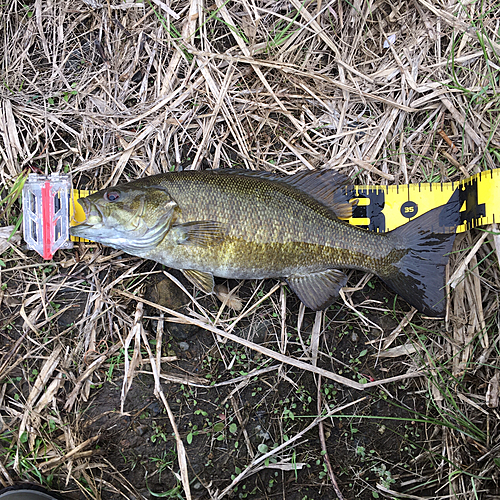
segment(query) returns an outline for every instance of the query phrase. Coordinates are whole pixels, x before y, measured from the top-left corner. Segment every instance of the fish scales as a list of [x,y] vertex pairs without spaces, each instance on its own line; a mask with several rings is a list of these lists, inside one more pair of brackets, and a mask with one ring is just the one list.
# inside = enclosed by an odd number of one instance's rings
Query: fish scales
[[215,272],[217,276],[240,279],[252,278],[281,277],[289,274],[315,272],[337,265],[365,270],[383,266],[383,261],[389,257],[393,244],[387,239],[339,221],[329,209],[307,194],[270,180],[243,176],[200,176],[198,172],[173,175],[162,182],[181,208],[178,223],[201,220],[216,220],[227,225],[227,233],[217,245],[195,248],[177,245],[167,238],[145,257],[165,263],[174,255],[180,266]]
[[71,229],[72,234],[102,243],[183,271],[187,278],[207,292],[213,291],[214,276],[239,279],[284,278],[306,306],[316,310],[324,308],[334,301],[348,279],[341,269],[358,269],[375,273],[407,301],[428,315],[441,316],[444,311],[444,271],[460,219],[458,192],[454,194],[447,204],[430,211],[396,230],[383,234],[368,231],[341,221],[338,217],[350,217],[355,202],[349,199],[342,188],[348,179],[329,170],[305,171],[284,178],[271,174],[227,169],[215,171],[184,171],[151,176],[95,193],[81,200],[87,218],[84,223]]

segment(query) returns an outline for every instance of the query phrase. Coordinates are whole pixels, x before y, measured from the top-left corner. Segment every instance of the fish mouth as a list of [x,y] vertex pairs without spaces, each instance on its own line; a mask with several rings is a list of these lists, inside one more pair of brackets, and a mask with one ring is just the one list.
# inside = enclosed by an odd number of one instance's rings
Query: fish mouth
[[100,209],[86,198],[81,198],[77,200],[83,209],[86,219],[85,221],[75,226],[70,227],[70,235],[77,237],[86,237],[88,232],[102,227],[104,222],[104,216]]

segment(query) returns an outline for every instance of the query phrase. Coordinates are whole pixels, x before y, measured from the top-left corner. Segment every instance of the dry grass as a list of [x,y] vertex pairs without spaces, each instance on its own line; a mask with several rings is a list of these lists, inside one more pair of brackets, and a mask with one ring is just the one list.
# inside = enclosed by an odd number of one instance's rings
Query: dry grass
[[[48,264],[0,232],[0,447],[0,485],[27,479],[53,484],[79,498],[149,498],[148,488],[129,481],[130,465],[117,470],[112,460],[95,445],[103,436],[89,433],[84,410],[102,383],[122,387],[121,410],[129,415],[127,395],[140,372],[153,375],[153,392],[168,413],[178,461],[170,465],[170,480],[178,478],[181,498],[221,498],[270,467],[280,471],[277,488],[257,490],[254,495],[284,496],[292,477],[307,464],[303,436],[321,432],[314,458],[328,460],[328,474],[306,480],[320,498],[340,496],[355,483],[356,498],[498,499],[500,419],[498,401],[500,242],[496,225],[458,236],[450,268],[453,283],[446,322],[425,320],[397,305],[361,300],[359,290],[367,290],[369,277],[346,289],[336,310],[311,316],[275,282],[239,290],[244,310],[234,313],[228,306],[200,296],[188,285],[188,311],[172,311],[142,296],[151,275],[162,270],[110,249],[89,245],[61,252]],[[360,184],[414,183],[422,181],[452,181],[497,166],[500,158],[499,37],[500,4],[429,0],[366,3],[334,1],[216,0],[127,1],[19,2],[15,0],[2,4],[0,119],[0,168],[2,199],[28,169],[72,173],[74,186],[94,189],[183,166],[192,169],[234,167],[292,173],[300,169],[331,168],[344,172]],[[229,341],[258,357],[262,366],[246,375],[230,376],[230,368],[213,372],[216,390],[227,387],[226,400],[244,441],[241,472],[215,478],[212,485],[188,465],[195,459],[179,424],[182,412],[170,408],[166,392],[175,393],[179,387],[207,388],[205,374],[176,370],[177,357],[164,357],[169,323],[194,325],[214,335],[210,356]],[[420,409],[412,418],[423,428],[417,451],[395,483],[383,475],[366,480],[366,459],[344,470],[335,450],[347,443],[325,440],[323,424],[336,428],[339,413],[363,420],[359,389],[387,395],[397,406],[401,404],[401,383]],[[316,375],[315,384],[333,380],[341,396],[335,409],[327,405],[324,391],[313,389],[315,418],[295,427],[286,441],[283,428],[275,449],[257,451],[245,429],[241,394],[254,378],[299,388],[302,372]],[[375,354],[365,365],[390,381],[369,383],[331,358],[331,325],[341,330],[341,317],[349,317]],[[241,326],[267,320],[275,332],[265,346],[237,334]],[[17,225],[20,206],[2,212],[0,226]],[[79,307],[80,314],[66,326],[57,319]],[[156,316],[155,323],[143,313],[146,305]],[[124,347],[131,357],[116,359]],[[280,408],[265,402],[270,413]],[[328,489],[337,474],[338,487]],[[350,455],[359,459],[359,446]]]

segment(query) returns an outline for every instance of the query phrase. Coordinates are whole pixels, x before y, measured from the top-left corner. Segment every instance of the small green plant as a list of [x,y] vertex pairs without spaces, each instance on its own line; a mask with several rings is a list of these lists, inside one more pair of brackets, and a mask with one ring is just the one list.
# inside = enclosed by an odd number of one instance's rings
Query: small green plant
[[[69,102],[69,100],[70,96],[75,95],[76,95],[79,93],[75,90],[71,90],[73,91],[65,92],[63,94],[63,99],[65,102]],[[75,82],[71,84],[72,89],[76,88],[77,84],[76,82]]]
[[362,446],[357,446],[356,449],[356,455],[360,456],[362,461],[365,459],[366,455],[366,451],[364,447]]
[[23,188],[29,174],[29,170],[25,169],[17,178],[9,189],[6,195],[2,200],[3,193],[7,188],[4,186],[0,188],[0,219],[5,217],[8,224],[12,224],[15,226],[12,235],[19,229],[22,221],[22,217],[20,214],[17,218],[13,216],[13,211],[16,201],[20,200]]
[[173,499],[184,500],[183,492],[183,488],[181,483],[182,482],[178,481],[177,485],[172,488],[171,489],[161,493],[156,493],[152,491],[149,487],[146,478],[146,486],[148,490],[150,495],[155,498],[162,498]]
[[349,363],[353,366],[357,366],[361,364],[362,363],[362,359],[361,358],[365,357],[367,355],[368,351],[366,348],[359,353],[357,357],[351,357]]
[[263,454],[266,454],[269,450],[268,446],[264,443],[261,443],[258,447],[258,451]]
[[292,19],[288,21],[280,21],[277,25],[272,39],[268,41],[267,46],[268,49],[274,48],[279,46],[286,42],[297,30],[293,31],[291,29],[300,13],[300,11],[297,11]]
[[109,359],[109,367],[106,373],[107,381],[112,381],[113,379],[113,374],[116,368],[120,366],[120,365],[124,363],[124,349],[120,349],[117,354]]
[[384,487],[389,489],[396,481],[392,478],[391,473],[387,468],[385,464],[382,464],[374,466],[370,469],[379,477],[380,484]]
[[167,442],[167,436],[164,432],[164,431],[160,429],[155,421],[152,422],[153,433],[150,438],[151,442],[155,443],[157,440],[161,439],[165,442]]
[[194,436],[198,435],[199,434],[198,427],[197,425],[192,425],[191,431],[187,434],[186,439],[187,444],[191,444],[193,440]]
[[175,454],[170,450],[162,452],[161,457],[153,457],[149,460],[156,464],[158,476],[158,481],[161,482],[161,475],[164,470],[170,469],[174,462],[176,458]]

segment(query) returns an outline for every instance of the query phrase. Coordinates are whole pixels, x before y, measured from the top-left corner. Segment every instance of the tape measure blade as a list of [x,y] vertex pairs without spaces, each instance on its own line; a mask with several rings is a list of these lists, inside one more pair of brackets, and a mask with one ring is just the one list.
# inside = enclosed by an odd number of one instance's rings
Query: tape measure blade
[[412,218],[416,217],[418,215],[418,208],[410,200],[410,185],[403,185],[401,186],[390,186],[387,192],[386,200],[384,210],[384,214],[386,218],[386,230],[390,231],[408,222]]
[[[481,173],[476,176],[477,180],[477,198],[478,214],[477,225],[482,225],[491,224],[500,219],[498,215],[500,211],[500,169],[496,169]],[[484,215],[479,215],[484,212]]]
[[[70,227],[75,226],[85,221],[86,218],[85,213],[81,205],[76,201],[80,198],[88,196],[91,192],[87,190],[72,189],[70,198],[71,202],[70,213]],[[88,242],[88,240],[81,238],[71,236],[70,239],[74,242]]]

